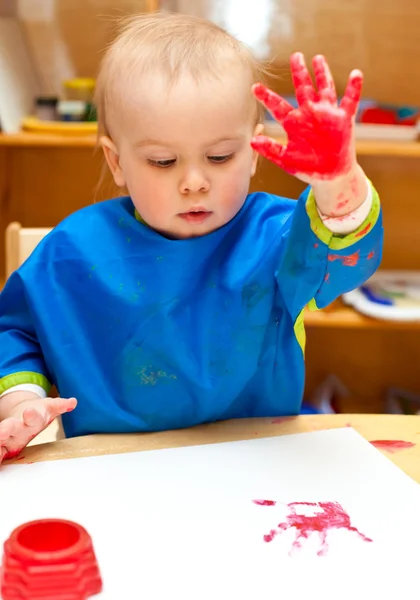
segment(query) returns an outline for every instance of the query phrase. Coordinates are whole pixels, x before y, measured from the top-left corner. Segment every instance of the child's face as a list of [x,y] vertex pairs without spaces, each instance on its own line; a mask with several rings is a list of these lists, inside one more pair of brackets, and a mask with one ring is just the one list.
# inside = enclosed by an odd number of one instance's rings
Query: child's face
[[251,100],[250,85],[241,74],[234,73],[219,80],[203,79],[198,82],[184,74],[172,88],[159,75],[149,76],[138,84],[134,95],[124,98],[120,117],[113,117],[112,141],[105,137],[102,141],[106,157],[117,185],[126,186],[137,210],[149,226],[170,238],[188,238],[204,235],[223,226],[235,216],[242,206],[248,192],[250,178],[255,172],[257,158],[249,145],[252,137],[262,126],[255,126],[255,106]]

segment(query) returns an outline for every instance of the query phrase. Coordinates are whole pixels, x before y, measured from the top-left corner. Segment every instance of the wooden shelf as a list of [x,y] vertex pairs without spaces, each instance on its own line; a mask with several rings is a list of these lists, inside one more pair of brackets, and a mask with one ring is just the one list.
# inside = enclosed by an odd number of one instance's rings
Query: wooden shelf
[[[89,135],[79,136],[44,135],[22,132],[17,134],[0,134],[0,146],[19,147],[67,147],[94,148],[96,144],[96,136]],[[362,156],[379,156],[420,157],[420,142],[397,142],[391,141],[357,140],[357,153]],[[280,142],[285,142],[285,138],[276,138]]]
[[364,329],[377,329],[388,330],[386,329],[420,330],[420,322],[407,322],[391,321],[371,318],[363,315],[350,307],[345,305],[341,300],[337,300],[330,306],[325,309],[318,311],[307,311],[305,315],[305,326],[309,328],[314,327],[324,327],[329,328],[334,327],[341,328]]
[[357,154],[361,156],[365,155],[368,156],[389,156],[396,157],[394,156],[407,157],[420,157],[420,142],[404,142],[386,141],[364,140],[356,140],[356,146]]
[[94,148],[96,144],[96,135],[81,135],[67,136],[51,134],[37,134],[22,132],[23,133],[11,134],[0,134],[0,146],[15,147],[46,147],[69,148]]

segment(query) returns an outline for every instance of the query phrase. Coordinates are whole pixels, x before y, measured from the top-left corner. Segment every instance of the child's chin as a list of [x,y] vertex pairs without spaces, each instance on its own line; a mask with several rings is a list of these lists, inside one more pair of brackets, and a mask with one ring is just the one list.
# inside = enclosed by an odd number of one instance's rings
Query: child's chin
[[213,221],[211,224],[209,222],[203,223],[199,225],[195,225],[192,227],[182,228],[178,228],[178,230],[173,232],[171,236],[174,239],[189,239],[193,238],[200,237],[207,235],[218,229],[224,225],[224,223],[218,224]]

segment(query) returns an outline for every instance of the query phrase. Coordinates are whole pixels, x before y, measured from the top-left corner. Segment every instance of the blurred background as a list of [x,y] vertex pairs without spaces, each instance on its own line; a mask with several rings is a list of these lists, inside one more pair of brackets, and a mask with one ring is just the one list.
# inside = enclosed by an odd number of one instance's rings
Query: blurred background
[[[365,75],[362,107],[358,115],[358,159],[382,196],[386,234],[382,273],[368,290],[360,290],[325,310],[307,315],[307,374],[306,403],[324,411],[359,412],[417,412],[420,408],[420,275],[420,150],[418,120],[420,101],[420,4],[419,0],[135,0],[0,0],[0,237],[10,222],[17,221],[24,227],[52,227],[74,210],[116,194],[109,177],[98,187],[103,160],[100,152],[95,150],[95,110],[91,100],[101,53],[113,34],[115,19],[130,14],[160,10],[194,14],[212,19],[249,45],[260,59],[270,62],[273,77],[269,82],[272,88],[286,96],[293,93],[288,67],[289,54],[300,49],[308,58],[320,52],[327,56],[339,94],[343,93],[350,70],[360,67]],[[297,198],[303,185],[263,160],[251,188]],[[267,116],[267,130],[280,139],[284,134]],[[5,251],[0,244],[0,282],[5,280]]]

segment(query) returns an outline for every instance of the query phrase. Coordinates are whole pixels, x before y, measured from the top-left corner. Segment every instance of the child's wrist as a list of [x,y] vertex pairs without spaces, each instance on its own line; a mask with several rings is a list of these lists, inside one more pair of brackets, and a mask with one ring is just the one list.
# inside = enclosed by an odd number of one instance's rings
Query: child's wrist
[[368,181],[360,165],[356,162],[346,174],[327,181],[318,181],[312,185],[315,200],[320,213],[326,218],[344,217],[359,208],[365,201],[368,195]]

